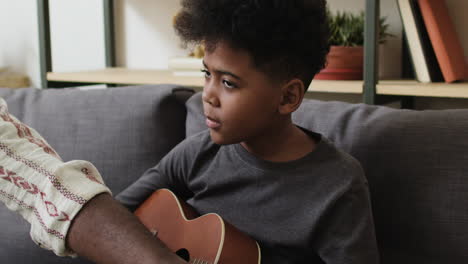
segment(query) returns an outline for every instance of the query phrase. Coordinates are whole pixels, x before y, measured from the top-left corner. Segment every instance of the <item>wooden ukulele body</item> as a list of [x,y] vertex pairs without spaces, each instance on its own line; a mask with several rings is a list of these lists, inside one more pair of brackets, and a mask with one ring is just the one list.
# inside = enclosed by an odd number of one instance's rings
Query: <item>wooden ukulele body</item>
[[247,264],[260,264],[261,260],[260,248],[257,242],[253,240],[222,219],[218,214],[211,213],[200,216],[187,204],[179,199],[169,189],[161,189],[156,191],[135,211],[135,215],[139,218],[141,222],[171,250],[179,255],[184,253],[189,255],[184,258],[191,263],[236,264],[240,263]]

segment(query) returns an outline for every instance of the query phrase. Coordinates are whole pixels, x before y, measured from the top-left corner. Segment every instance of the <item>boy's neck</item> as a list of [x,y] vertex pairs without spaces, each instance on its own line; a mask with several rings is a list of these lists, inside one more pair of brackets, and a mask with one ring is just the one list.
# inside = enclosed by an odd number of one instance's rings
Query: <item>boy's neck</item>
[[249,152],[253,155],[264,160],[275,162],[286,162],[300,159],[315,149],[316,142],[301,129],[290,121],[279,128],[275,129],[275,133],[269,133],[268,135],[264,135],[250,142],[241,142],[241,145]]

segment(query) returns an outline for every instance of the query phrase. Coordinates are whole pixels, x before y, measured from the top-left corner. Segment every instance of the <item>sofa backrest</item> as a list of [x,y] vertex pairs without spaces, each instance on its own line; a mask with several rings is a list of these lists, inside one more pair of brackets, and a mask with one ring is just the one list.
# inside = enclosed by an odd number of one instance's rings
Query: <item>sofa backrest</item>
[[[186,117],[185,100],[193,94],[192,90],[172,85],[159,85],[161,86],[124,87],[98,90],[54,89],[41,90],[35,89],[0,89],[0,96],[5,99],[12,114],[38,131],[65,161],[79,159],[91,161],[99,170],[107,184],[115,195],[132,183],[147,169],[157,164],[164,155],[185,137],[185,121]],[[17,215],[7,210],[5,206],[0,205],[0,259],[0,263],[83,263],[83,259],[73,260],[69,258],[57,258],[52,253],[35,246],[29,237],[29,225]]]
[[[335,145],[349,153],[361,162],[369,182],[377,234],[383,263],[468,263],[468,180],[468,110],[454,110],[420,111],[394,109],[386,107],[338,102],[327,102],[305,99],[301,106],[293,115],[294,122],[303,127],[320,133],[333,141]],[[187,135],[193,134],[205,128],[200,93],[187,100]]]
[[442,110],[422,111],[391,109],[387,107],[307,100],[293,118],[300,125],[321,132],[334,141],[338,146],[351,154],[361,162],[369,181],[378,238],[384,263],[468,263],[468,193],[468,110]]

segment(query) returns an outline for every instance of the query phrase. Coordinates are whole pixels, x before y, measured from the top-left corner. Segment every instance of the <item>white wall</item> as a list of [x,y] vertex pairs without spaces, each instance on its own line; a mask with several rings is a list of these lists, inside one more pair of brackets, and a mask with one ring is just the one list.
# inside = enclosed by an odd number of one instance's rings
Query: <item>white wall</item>
[[179,41],[173,30],[172,25],[173,17],[180,8],[179,0],[118,0],[115,2],[116,16],[116,35],[117,65],[124,66],[130,68],[137,68],[162,69],[167,68],[168,57],[185,55],[187,52],[183,50],[179,47]]
[[[188,53],[179,47],[179,42],[172,28],[172,18],[180,6],[178,0],[115,0],[117,65],[132,68],[167,68],[167,57],[183,55]],[[68,71],[100,68],[104,66],[104,48],[102,14],[102,1],[90,0],[50,0],[53,62],[54,71]],[[14,70],[31,76],[33,86],[39,86],[39,68],[36,0],[0,0],[0,66],[9,65]],[[397,36],[381,47],[380,66],[380,77],[385,78],[396,78],[400,75],[401,55],[401,24],[395,0],[381,0],[381,15],[386,17],[391,26],[390,31]],[[465,51],[465,56],[468,62],[468,36],[467,32],[468,18],[465,14],[468,10],[468,0],[446,0],[451,15]],[[364,9],[365,0],[329,0],[329,6],[333,9],[359,11]],[[423,106],[429,109],[434,101],[434,107],[452,107],[466,104],[467,100],[438,99],[417,99],[424,102]],[[323,99],[359,101],[360,97],[351,97],[347,95],[320,95],[316,96]]]
[[51,43],[53,62],[52,66],[54,71],[58,72],[65,71],[91,70],[105,67],[104,27],[103,22],[103,6],[102,1],[90,0],[49,0]]
[[38,41],[38,30],[37,25],[35,1],[31,1],[22,0],[18,1],[0,0],[0,67],[9,66],[12,71],[19,72],[28,75],[36,87],[40,83],[39,68]]

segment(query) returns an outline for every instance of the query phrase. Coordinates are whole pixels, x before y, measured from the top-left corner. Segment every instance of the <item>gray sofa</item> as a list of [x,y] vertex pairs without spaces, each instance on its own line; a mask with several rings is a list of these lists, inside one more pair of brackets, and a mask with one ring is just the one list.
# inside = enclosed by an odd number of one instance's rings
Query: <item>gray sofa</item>
[[[363,166],[370,185],[377,234],[383,264],[426,263],[468,263],[468,110],[415,111],[340,102],[324,102],[307,99],[293,117],[297,124],[325,135],[337,145],[357,158]],[[117,194],[137,178],[148,168],[156,164],[169,150],[186,137],[205,129],[200,94],[195,94],[189,89],[172,85],[124,87],[101,90],[82,90],[74,89],[46,90],[26,89],[18,90],[0,89],[0,96],[6,99],[11,113],[40,132],[64,160],[83,159],[93,162],[100,171],[113,192]],[[82,259],[60,258],[36,246],[29,238],[29,226],[22,218],[0,205],[0,263],[89,263]]]

